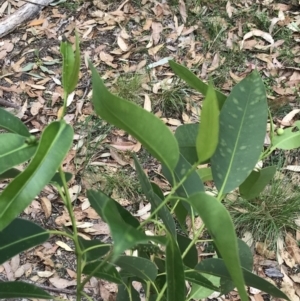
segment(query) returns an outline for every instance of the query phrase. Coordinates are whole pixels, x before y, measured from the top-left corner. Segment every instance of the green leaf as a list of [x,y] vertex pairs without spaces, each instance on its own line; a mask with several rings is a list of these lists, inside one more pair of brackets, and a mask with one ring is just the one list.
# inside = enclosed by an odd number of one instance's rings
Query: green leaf
[[0,282],[0,299],[4,299],[4,300],[12,298],[25,298],[44,299],[53,299],[53,296],[52,296],[40,288],[31,284],[23,282],[13,281],[15,282]]
[[225,263],[232,278],[239,292],[242,301],[248,301],[247,292],[245,291],[243,275],[240,264],[237,241],[233,223],[228,212],[222,204],[215,198],[209,195],[204,192],[200,192],[190,197],[188,201],[195,209],[198,213],[203,221]]
[[116,266],[117,265],[123,270],[131,274],[132,275],[144,280],[149,281],[154,281],[157,276],[157,269],[154,263],[151,261],[147,259],[139,257],[131,256],[120,256],[115,262]]
[[188,300],[200,300],[204,299],[208,297],[213,293],[220,290],[219,288],[218,287],[220,284],[220,278],[212,275],[205,275],[205,278],[209,281],[216,287],[218,288],[217,290],[212,288],[209,288],[206,286],[201,285],[197,284],[194,283],[188,297]]
[[[187,178],[184,183],[180,186],[176,192],[177,195],[181,197],[188,197],[191,195],[195,194],[195,193],[204,191],[204,186],[197,172],[193,171]],[[177,183],[181,180],[192,167],[180,153],[180,156],[179,161],[174,171],[175,178]],[[169,171],[164,167],[166,166],[162,166],[162,170],[164,175],[173,187],[175,184]]]
[[15,178],[15,177],[21,173],[21,171],[15,168],[12,168],[8,170],[3,173],[0,174],[0,180],[5,179]]
[[23,124],[21,120],[13,115],[7,111],[1,108],[0,109],[0,128],[4,129],[10,132],[18,134],[25,137],[30,137],[31,134],[30,133],[26,126]]
[[193,270],[186,270],[185,273],[185,280],[190,282],[195,283],[209,289],[210,290],[215,291],[219,291],[219,287],[215,286],[210,280],[201,274],[197,271]]
[[124,130],[133,136],[142,143],[145,148],[156,158],[168,167],[172,171],[175,167],[179,158],[179,148],[176,140],[174,136],[165,124],[161,120],[151,113],[148,112],[132,102],[125,100],[109,92],[103,83],[96,69],[90,64],[92,75],[93,95],[92,100],[96,113],[102,118],[112,124]]
[[[187,267],[194,268],[194,267],[198,262],[198,253],[195,245],[193,245],[189,250],[183,259],[183,262]],[[177,235],[177,241],[181,254],[183,254],[192,241],[191,239],[185,236],[178,234]]]
[[203,102],[201,113],[201,118],[198,135],[196,141],[196,146],[198,158],[199,162],[204,162],[212,157],[215,151],[218,143],[219,131],[219,114],[220,112],[218,106],[218,102],[216,94],[214,89],[212,85],[209,85],[206,96]]
[[79,38],[77,33],[76,32],[75,48],[75,52],[73,52],[72,44],[69,41],[61,42],[60,49],[60,51],[63,57],[63,61],[62,80],[64,90],[66,94],[69,94],[73,92],[78,82],[79,77],[80,63],[80,57]]
[[276,148],[285,150],[289,150],[293,149],[298,148],[300,147],[300,122],[299,120],[294,123],[294,126],[289,128],[285,129],[283,134],[281,135],[273,135],[272,140],[272,150],[275,150]]
[[197,170],[197,174],[198,173],[200,177],[203,182],[210,181],[214,180],[213,179],[212,172],[210,167],[206,167],[208,168],[201,168]]
[[1,144],[0,153],[0,175],[14,166],[18,165],[30,159],[34,154],[37,148],[37,145],[28,145],[26,142],[26,137],[11,133],[4,133],[0,135],[0,146]]
[[198,157],[196,147],[196,141],[200,125],[194,124],[185,124],[178,127],[175,132],[175,137],[177,140],[179,146],[179,150],[182,156],[192,165],[198,161]]
[[37,225],[29,221],[23,219],[17,218],[10,223],[7,227],[0,232],[0,242],[1,240],[0,249],[0,264],[4,263],[9,259],[23,251],[40,244],[44,243],[50,236],[44,229]]
[[[118,291],[116,301],[141,301],[139,293],[133,288],[132,283],[128,281],[129,283],[126,285],[128,286],[128,290],[127,289],[125,285],[123,284],[119,284],[118,287]],[[129,297],[129,293],[130,292],[130,295]]]
[[91,240],[86,240],[79,236],[78,237],[81,248],[84,253],[83,254],[84,260],[87,262],[98,260],[110,251],[110,247],[106,244],[100,241],[95,239]]
[[0,230],[4,229],[15,217],[25,209],[39,192],[48,184],[60,165],[71,146],[73,138],[73,131],[70,125],[68,125],[63,121],[56,121],[46,127],[42,135],[36,152],[33,158],[25,170],[18,176],[9,183],[0,196]]
[[243,183],[240,185],[239,190],[241,195],[244,199],[248,200],[252,199],[256,197],[264,190],[266,186],[271,180],[274,176],[276,172],[276,167],[274,166],[270,166],[257,171],[253,170]]
[[109,225],[112,238],[113,238],[114,244],[112,260],[113,261],[123,252],[127,249],[130,249],[140,243],[146,243],[151,240],[154,241],[159,241],[159,243],[164,242],[162,238],[154,236],[148,237],[142,232],[138,230],[130,225],[125,223],[122,217],[118,211],[116,205],[112,200],[108,198],[105,203],[103,207],[102,212],[104,219]]
[[220,125],[219,142],[216,151],[211,159],[211,165],[214,180],[217,188],[221,194],[228,193],[240,185],[247,177],[254,168],[260,156],[264,141],[266,130],[268,111],[266,95],[264,85],[257,71],[254,71],[234,87],[223,107],[220,114]]
[[[275,297],[284,299],[289,300],[287,296],[275,286],[266,280],[252,273],[244,268],[242,268],[243,275],[245,280],[245,284],[263,291]],[[196,266],[195,269],[200,271],[201,273],[205,273],[225,278],[231,279],[230,275],[227,269],[223,260],[215,258],[211,258],[203,261]]]
[[27,72],[31,70],[32,70],[35,65],[35,63],[29,63],[22,68],[22,72]]
[[167,300],[172,301],[176,300],[177,301],[185,300],[186,291],[185,290],[185,285],[184,268],[179,248],[174,238],[168,235],[168,242],[166,246],[166,266],[167,288]]
[[106,202],[113,202],[116,207],[118,213],[121,217],[124,223],[125,223],[137,229],[140,225],[139,221],[134,217],[132,216],[130,212],[123,208],[120,204],[103,193],[104,192],[92,190],[88,190],[87,192],[87,196],[91,205],[93,208],[99,215],[103,220],[107,222],[103,213],[103,207],[105,206]]
[[[57,172],[52,178],[50,181],[51,184],[58,185],[61,187],[63,186],[63,183],[61,178],[60,173]],[[68,182],[72,179],[73,175],[72,174],[68,172],[64,172],[65,177],[66,181],[67,182]]]
[[[171,60],[170,59],[169,64],[174,73],[182,79],[189,85],[193,88],[201,93],[206,96],[208,88],[208,85],[202,81],[196,76],[187,68]],[[217,97],[218,101],[220,111],[227,97],[222,93],[215,89],[215,93]]]
[[[137,174],[141,184],[142,189],[147,199],[151,204],[151,211],[155,210],[162,202],[163,201],[153,190],[151,184],[142,168],[137,159],[135,155],[134,157],[134,161]],[[159,217],[161,218],[165,226],[170,233],[171,234],[175,237],[176,237],[176,228],[174,220],[171,214],[165,205],[158,212]]]
[[[120,275],[115,266],[109,263],[101,261],[95,261],[93,262],[88,264],[84,266],[83,271],[84,274],[88,275],[92,275],[97,278],[106,280],[114,283],[121,284],[122,280]],[[101,265],[101,267],[95,271],[95,269],[97,265]]]

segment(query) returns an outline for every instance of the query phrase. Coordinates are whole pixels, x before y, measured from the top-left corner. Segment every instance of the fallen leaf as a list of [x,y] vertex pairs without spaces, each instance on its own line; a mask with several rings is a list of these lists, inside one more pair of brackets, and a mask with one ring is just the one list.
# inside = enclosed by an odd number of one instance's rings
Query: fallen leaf
[[50,278],[49,280],[50,282],[54,287],[62,289],[66,288],[70,286],[75,286],[76,284],[76,280],[68,281],[68,280],[56,277],[54,278]]
[[67,244],[61,241],[56,241],[55,243],[60,247],[67,251],[73,251]]
[[51,215],[52,211],[52,207],[51,203],[49,199],[45,197],[41,197],[40,201],[41,203],[42,211],[43,209],[46,218],[48,219]]

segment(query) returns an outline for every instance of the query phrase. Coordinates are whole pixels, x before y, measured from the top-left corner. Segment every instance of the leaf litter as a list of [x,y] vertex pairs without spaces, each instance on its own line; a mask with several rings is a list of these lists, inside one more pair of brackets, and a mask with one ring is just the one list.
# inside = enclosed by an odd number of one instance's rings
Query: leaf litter
[[[86,239],[99,238],[105,240],[109,239],[109,229],[90,206],[85,197],[85,189],[100,187],[140,218],[145,219],[150,210],[149,205],[139,194],[138,185],[129,187],[130,181],[136,181],[130,152],[135,152],[142,161],[145,170],[155,183],[167,194],[169,188],[160,173],[161,167],[142,149],[140,144],[125,133],[111,128],[103,122],[95,118],[90,104],[91,90],[87,61],[88,57],[97,67],[107,85],[113,87],[118,78],[130,75],[144,76],[148,66],[148,75],[142,83],[139,92],[144,108],[160,117],[173,131],[181,124],[197,122],[201,109],[202,96],[185,86],[179,86],[167,63],[169,59],[174,59],[190,68],[203,80],[213,79],[217,87],[226,93],[255,68],[263,74],[266,85],[270,107],[278,109],[289,104],[289,110],[282,116],[277,116],[280,127],[289,127],[299,119],[300,49],[299,11],[296,3],[282,3],[270,0],[257,4],[252,1],[204,1],[195,5],[193,1],[180,0],[177,5],[163,1],[144,0],[137,6],[132,0],[118,3],[97,0],[90,2],[70,2],[70,7],[64,4],[45,7],[37,17],[0,40],[0,98],[8,109],[25,122],[32,132],[38,135],[46,125],[57,118],[62,103],[61,70],[59,43],[63,36],[74,42],[74,29],[78,31],[81,39],[82,63],[79,84],[75,92],[68,101],[68,113],[65,120],[75,128],[74,147],[65,160],[64,169],[77,175],[70,182],[78,231]],[[71,246],[69,241],[62,241],[52,237],[48,242],[32,250],[27,251],[0,266],[0,273],[10,280],[25,279],[39,284],[64,289],[75,285],[75,258],[70,260]],[[270,280],[280,278],[282,288],[288,292],[292,300],[300,300],[299,277],[300,252],[297,241],[300,237],[298,231],[295,238],[293,234],[287,234],[284,243],[277,249],[277,255],[263,242],[256,242],[254,257],[256,273]],[[22,214],[28,218],[40,223],[44,227],[51,229],[70,225],[69,217],[54,187],[48,185],[42,193]],[[116,286],[92,278],[86,289],[87,293],[96,298],[100,291],[107,300],[116,294]],[[0,16],[4,17],[23,5],[23,1],[15,2],[5,0],[0,4]],[[248,288],[251,300],[262,301],[262,292]],[[294,156],[286,169],[299,171],[297,161]],[[131,179],[127,183],[123,178],[112,181],[121,170]],[[236,292],[220,299],[239,300]],[[183,108],[177,109],[178,97],[184,103]],[[72,296],[60,292],[68,299]],[[68,261],[70,266],[63,267]],[[123,182],[124,187],[117,187]]]

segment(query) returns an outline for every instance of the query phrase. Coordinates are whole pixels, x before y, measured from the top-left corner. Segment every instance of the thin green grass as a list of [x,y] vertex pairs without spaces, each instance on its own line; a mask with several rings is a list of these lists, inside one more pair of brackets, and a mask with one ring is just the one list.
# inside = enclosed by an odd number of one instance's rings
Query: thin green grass
[[274,178],[266,188],[256,199],[248,201],[240,198],[233,202],[226,202],[226,206],[231,214],[236,229],[241,237],[246,232],[251,232],[255,241],[262,241],[268,243],[270,248],[275,249],[276,245],[277,239],[285,236],[286,231],[299,229],[298,228],[294,221],[299,215],[300,202],[300,191],[291,185],[290,186],[288,177],[284,176],[284,178]]

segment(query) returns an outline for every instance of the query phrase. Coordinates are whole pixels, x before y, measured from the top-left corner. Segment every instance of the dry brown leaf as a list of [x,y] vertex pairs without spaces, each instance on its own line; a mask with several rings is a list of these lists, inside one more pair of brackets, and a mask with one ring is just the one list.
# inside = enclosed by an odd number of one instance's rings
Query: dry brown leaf
[[291,234],[290,233],[286,235],[285,239],[286,245],[286,249],[289,253],[294,259],[297,264],[300,264],[300,251],[297,243]]
[[226,6],[226,11],[228,15],[229,18],[233,17],[232,16],[233,11],[233,7],[231,6],[231,2],[229,1],[227,1]]
[[45,19],[34,19],[36,20],[32,20],[32,21],[28,23],[28,26],[35,26],[42,25],[45,21]]
[[152,30],[152,37],[154,45],[158,44],[158,43],[160,39],[160,35],[163,29],[163,27],[161,23],[156,22],[152,22],[151,26]]
[[155,55],[164,45],[165,44],[162,44],[158,45],[149,49],[148,51],[149,55]]
[[272,36],[269,33],[261,31],[262,30],[256,29],[254,29],[244,35],[243,40],[241,44],[240,49],[243,49],[244,41],[254,36],[257,36],[262,38],[271,44],[270,47],[273,43],[274,45],[274,40]]
[[281,253],[281,255],[283,259],[287,266],[290,266],[288,267],[293,268],[295,266],[295,262],[294,258],[286,251],[284,249]]
[[145,96],[144,105],[144,109],[149,112],[150,112],[152,111],[151,106],[151,101],[148,94],[143,95]]
[[125,52],[128,51],[129,48],[127,44],[121,36],[118,36],[117,39],[117,43],[121,50]]
[[42,211],[43,209],[46,218],[48,219],[51,215],[52,211],[52,207],[51,203],[49,199],[45,197],[41,197],[40,201],[41,203]]
[[56,241],[55,243],[60,247],[67,251],[71,251],[69,252],[74,251],[69,247],[71,246],[69,246],[65,243],[61,241]]
[[76,280],[68,281],[68,280],[56,277],[54,277],[49,279],[50,282],[54,287],[62,289],[66,288],[70,286],[75,286],[76,284]]
[[37,275],[42,278],[47,278],[51,277],[54,273],[53,271],[39,271],[38,270]]
[[276,253],[273,251],[268,250],[267,245],[265,243],[261,242],[257,242],[256,245],[256,249],[257,253],[263,256],[264,256],[269,259],[275,259],[276,257]]
[[281,121],[281,125],[289,126],[293,124],[293,122],[292,121],[296,114],[297,115],[300,111],[300,109],[295,109],[293,110],[286,115],[284,117]]
[[184,0],[179,0],[179,10],[181,17],[183,21],[183,23],[186,23],[187,15],[186,8],[186,4],[185,6]]
[[18,253],[17,255],[16,255],[12,257],[10,262],[11,270],[14,272],[19,268],[20,264],[20,257]]

